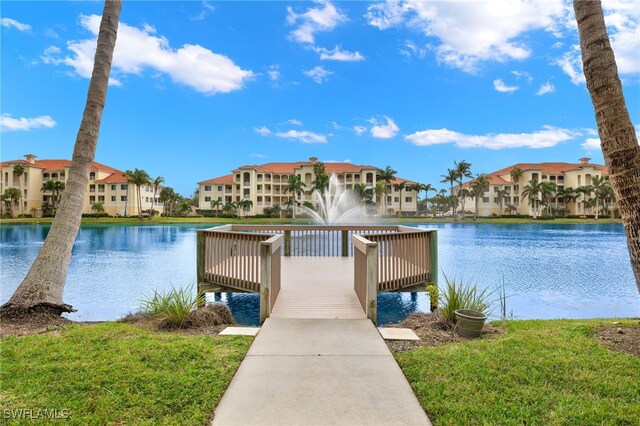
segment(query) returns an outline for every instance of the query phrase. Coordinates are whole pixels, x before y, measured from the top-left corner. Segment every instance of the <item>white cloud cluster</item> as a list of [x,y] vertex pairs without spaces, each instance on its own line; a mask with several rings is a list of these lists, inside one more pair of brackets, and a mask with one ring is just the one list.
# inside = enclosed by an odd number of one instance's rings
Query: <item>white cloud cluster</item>
[[414,57],[421,59],[425,58],[428,52],[428,47],[420,47],[414,42],[410,40],[405,40],[403,47],[399,49],[399,53],[407,58]]
[[543,126],[542,130],[537,131],[530,133],[504,133],[480,135],[470,135],[447,129],[430,129],[414,133],[405,137],[406,140],[418,146],[426,146],[442,144],[454,144],[461,148],[486,148],[490,149],[519,148],[531,148],[535,149],[552,147],[558,144],[572,139],[579,135],[579,133],[568,129],[558,128],[550,126]]
[[275,81],[277,81],[280,77],[279,65],[270,65],[267,71],[267,74],[270,80]]
[[367,132],[367,127],[359,125],[355,126],[354,125],[353,129],[356,134],[356,135],[360,136]]
[[[601,151],[601,141],[599,137],[592,137],[586,139],[581,145],[582,148],[587,151]],[[640,125],[634,125],[637,140],[640,141]],[[598,134],[597,130],[593,129],[586,129],[586,133],[595,136],[599,135]]]
[[366,16],[369,24],[382,30],[395,26],[406,25],[440,41],[435,48],[436,57],[439,61],[468,72],[475,72],[480,62],[489,60],[504,61],[512,59],[524,59],[530,56],[531,50],[519,37],[527,31],[542,29],[551,29],[557,27],[557,19],[563,15],[563,0],[487,0],[468,2],[451,1],[427,2],[420,0],[387,0],[369,6]]
[[541,96],[550,93],[554,93],[555,91],[555,87],[551,82],[547,82],[542,84],[536,94],[537,96]]
[[499,92],[504,93],[512,93],[520,89],[519,88],[518,86],[509,86],[504,83],[501,79],[497,79],[493,81],[494,89]]
[[292,7],[287,7],[287,16],[286,20],[289,25],[297,25],[299,26],[290,33],[290,38],[300,43],[315,44],[315,33],[325,31],[331,31],[339,24],[347,21],[347,17],[343,14],[332,4],[327,0],[316,0],[315,2],[318,7],[309,8],[305,13],[299,13],[294,12]]
[[395,137],[399,130],[399,128],[397,125],[390,117],[384,116],[386,123],[382,123],[376,119],[372,118],[368,120],[372,125],[370,129],[370,133],[372,137],[376,138],[385,139],[389,139]]
[[[207,95],[230,92],[241,89],[247,81],[255,76],[251,70],[243,70],[227,57],[199,45],[187,44],[178,49],[173,49],[165,37],[156,35],[155,29],[149,25],[138,28],[120,22],[117,42],[114,54],[111,84],[121,85],[118,75],[129,74],[140,75],[147,67],[158,73],[167,75],[176,83],[184,85]],[[67,42],[67,49],[71,51],[71,56],[59,57],[60,49],[54,46],[46,49],[42,59],[45,63],[71,66],[77,75],[88,79],[91,75],[96,44],[95,38],[84,40]],[[97,15],[81,16],[79,23],[97,37],[101,17]]]
[[286,123],[297,126],[302,126],[303,124],[300,120],[296,119],[290,119],[286,121],[288,122]]
[[312,79],[315,83],[320,84],[327,80],[329,75],[333,74],[333,72],[324,68],[323,66],[317,66],[311,69],[303,71],[303,74]]
[[366,59],[361,53],[357,51],[353,52],[345,50],[342,50],[342,46],[338,45],[334,49],[330,50],[325,48],[315,46],[311,48],[315,52],[320,54],[320,60],[330,60],[346,62],[351,62],[362,61]]
[[262,127],[254,128],[254,130],[255,132],[262,136],[269,136],[273,133],[272,132],[269,128],[265,126],[260,126]]
[[312,132],[301,130],[293,130],[293,129],[285,132],[281,132],[275,133],[276,137],[291,139],[296,140],[300,142],[309,144],[320,143],[327,143],[327,137],[324,135]]
[[30,118],[23,117],[19,118],[15,118],[8,114],[3,114],[0,118],[0,129],[7,132],[16,131],[27,131],[39,128],[51,128],[56,125],[56,121],[48,115],[41,116]]
[[31,25],[23,23],[13,19],[9,18],[1,18],[0,21],[0,25],[4,27],[10,28],[14,28],[20,31],[26,32],[31,30]]

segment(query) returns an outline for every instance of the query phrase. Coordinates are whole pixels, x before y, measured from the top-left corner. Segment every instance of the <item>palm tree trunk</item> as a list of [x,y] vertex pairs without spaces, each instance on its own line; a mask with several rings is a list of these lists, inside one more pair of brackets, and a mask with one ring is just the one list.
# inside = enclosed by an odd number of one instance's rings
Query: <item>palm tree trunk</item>
[[137,194],[138,208],[138,212],[139,220],[141,221],[143,220],[142,211],[141,191],[141,187],[140,185],[136,185]]
[[574,9],[578,26],[584,73],[587,87],[593,103],[601,145],[610,178],[622,217],[627,238],[629,252],[638,290],[640,292],[640,147],[626,105],[614,55],[607,33],[601,4],[599,0],[590,1],[574,0]]
[[94,159],[103,109],[105,104],[114,48],[116,41],[119,17],[122,6],[122,0],[106,0],[98,37],[93,70],[82,120],[75,144],[66,188],[63,194],[59,209],[46,239],[27,275],[6,304],[0,308],[1,316],[13,316],[43,310],[60,315],[63,312],[72,312],[74,308],[62,302],[64,286],[71,257],[72,248],[80,226],[86,188],[89,180],[90,167]]

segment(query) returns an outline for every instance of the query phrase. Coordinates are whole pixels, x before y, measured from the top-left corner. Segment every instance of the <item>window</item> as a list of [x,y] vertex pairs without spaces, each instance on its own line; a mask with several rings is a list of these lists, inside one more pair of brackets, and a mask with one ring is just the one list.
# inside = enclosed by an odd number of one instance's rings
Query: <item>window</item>
[[111,201],[114,202],[116,201],[116,196],[111,196]]
[[204,191],[211,191],[211,186],[209,185],[205,185],[204,187]]
[[121,184],[121,190],[127,190],[127,184]]
[[204,197],[204,201],[206,202],[210,202],[211,201],[211,197]]
[[222,197],[220,196],[216,199],[218,199],[218,201],[222,201]]
[[237,179],[235,180],[239,182],[240,180],[240,174],[236,174],[235,178]]
[[99,184],[98,187],[98,192],[105,192],[105,185],[103,184]]
[[105,197],[103,196],[98,196],[98,202],[103,203],[105,202]]
[[217,188],[217,189],[220,193],[223,189],[223,188],[220,184]]
[[96,173],[94,172],[90,172],[90,180],[95,180],[96,177]]
[[495,186],[494,189],[494,193],[497,193],[499,191],[499,187],[497,186]]
[[93,185],[90,185],[90,192],[95,192],[95,185],[91,184]]
[[257,189],[258,191],[262,190],[262,185],[260,184],[257,185]]
[[149,202],[149,197],[145,197],[145,202],[149,203],[147,202]]
[[484,202],[482,203],[488,203],[489,201],[489,197],[483,197],[482,201]]
[[386,199],[387,197],[387,203],[390,203],[392,198],[391,196],[387,196]]
[[95,203],[95,196],[90,196],[90,200],[89,200],[91,204]]
[[121,196],[121,201],[126,201],[127,200],[127,196]]
[[114,184],[111,185],[111,190],[114,191],[116,190],[116,185]]
[[394,197],[394,201],[395,203],[399,203],[400,202],[400,198],[398,197]]
[[412,197],[405,197],[405,202],[410,203],[412,202]]

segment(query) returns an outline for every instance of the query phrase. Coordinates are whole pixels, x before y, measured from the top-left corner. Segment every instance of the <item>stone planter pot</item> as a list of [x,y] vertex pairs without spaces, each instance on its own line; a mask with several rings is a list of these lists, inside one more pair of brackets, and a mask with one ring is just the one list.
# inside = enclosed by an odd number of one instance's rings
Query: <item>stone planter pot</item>
[[487,316],[481,312],[477,311],[463,309],[455,310],[456,320],[456,329],[459,335],[472,338],[476,338],[480,337],[485,322],[487,318]]

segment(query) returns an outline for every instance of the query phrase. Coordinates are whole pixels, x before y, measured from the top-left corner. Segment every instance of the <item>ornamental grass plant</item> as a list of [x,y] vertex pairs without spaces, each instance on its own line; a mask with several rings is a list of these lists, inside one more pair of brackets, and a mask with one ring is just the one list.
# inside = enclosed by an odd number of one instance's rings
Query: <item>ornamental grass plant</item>
[[488,315],[491,310],[491,300],[494,294],[487,289],[479,290],[476,285],[464,284],[461,280],[458,282],[454,279],[450,280],[445,276],[446,287],[440,292],[439,299],[439,310],[444,320],[451,324],[456,324],[456,318],[455,311],[459,309],[465,309],[478,311]]

